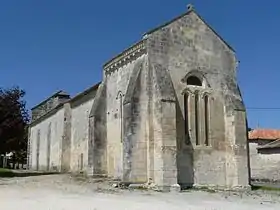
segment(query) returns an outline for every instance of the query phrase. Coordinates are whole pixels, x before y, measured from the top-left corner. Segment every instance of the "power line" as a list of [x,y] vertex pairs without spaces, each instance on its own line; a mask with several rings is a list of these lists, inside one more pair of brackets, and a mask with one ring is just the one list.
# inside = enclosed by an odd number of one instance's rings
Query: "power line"
[[280,107],[248,107],[245,109],[250,110],[271,110],[271,111],[275,110],[279,111],[278,110],[280,111]]

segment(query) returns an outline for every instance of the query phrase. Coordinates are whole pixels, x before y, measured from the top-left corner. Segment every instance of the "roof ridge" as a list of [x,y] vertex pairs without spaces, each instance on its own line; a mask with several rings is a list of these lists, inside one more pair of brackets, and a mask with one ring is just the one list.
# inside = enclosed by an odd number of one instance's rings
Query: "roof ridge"
[[182,14],[164,23],[153,29],[152,29],[144,34],[144,36],[148,35],[164,27],[169,25],[170,24],[183,17],[191,13],[192,12],[197,15],[200,20],[218,37],[228,48],[234,52],[235,52],[234,48],[230,45],[229,44],[225,39],[211,27],[210,24],[207,23],[202,16],[200,16],[194,9],[191,5],[187,12],[185,12]]
[[71,95],[69,94],[65,91],[61,89],[55,92],[55,93],[48,97],[43,100],[33,107],[30,109],[33,110],[37,108],[47,102],[48,100],[61,94],[69,96]]

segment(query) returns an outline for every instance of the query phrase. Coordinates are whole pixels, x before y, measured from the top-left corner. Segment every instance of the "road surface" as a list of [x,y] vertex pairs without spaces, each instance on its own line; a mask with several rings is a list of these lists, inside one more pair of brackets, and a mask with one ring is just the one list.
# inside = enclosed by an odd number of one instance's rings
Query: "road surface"
[[159,193],[151,191],[122,190],[113,188],[106,182],[91,182],[83,180],[78,180],[66,175],[52,175],[45,176],[18,178],[5,178],[0,179],[0,209],[7,210],[23,209],[34,210],[127,210],[138,210],[142,209],[147,210],[209,210],[246,210],[250,209],[259,210],[257,209],[265,210],[280,209],[280,196],[278,195],[259,192],[242,193],[242,194],[230,192],[214,193],[194,191],[179,193],[174,192],[170,193]]

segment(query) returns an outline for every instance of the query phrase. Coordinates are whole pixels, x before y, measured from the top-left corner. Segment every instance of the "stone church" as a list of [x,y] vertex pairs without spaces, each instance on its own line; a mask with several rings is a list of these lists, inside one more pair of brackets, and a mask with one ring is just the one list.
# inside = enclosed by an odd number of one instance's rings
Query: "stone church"
[[248,158],[246,113],[239,87],[237,81],[237,71],[238,61],[234,50],[226,43],[224,39],[213,30],[192,7],[188,5],[188,10],[183,14],[145,34],[141,40],[103,65],[103,77],[101,82],[72,98],[65,91],[59,91],[32,109],[32,121],[30,125],[28,153],[28,167],[35,170],[83,173],[90,175],[101,175],[117,180],[125,184],[148,184],[159,189],[184,186],[215,186],[231,188],[249,186],[249,162]]

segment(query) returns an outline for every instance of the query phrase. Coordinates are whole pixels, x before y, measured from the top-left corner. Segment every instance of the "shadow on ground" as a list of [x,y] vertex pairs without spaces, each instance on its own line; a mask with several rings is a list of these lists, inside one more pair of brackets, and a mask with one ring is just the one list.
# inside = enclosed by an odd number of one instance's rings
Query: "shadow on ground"
[[0,176],[1,178],[18,177],[25,177],[34,176],[51,175],[58,174],[60,173],[54,172],[38,172],[34,171],[20,170],[1,169],[0,170]]
[[252,187],[251,185],[253,191],[257,190],[270,191],[276,191],[280,192],[280,184],[278,183],[256,183],[258,182],[254,183],[253,182]]

